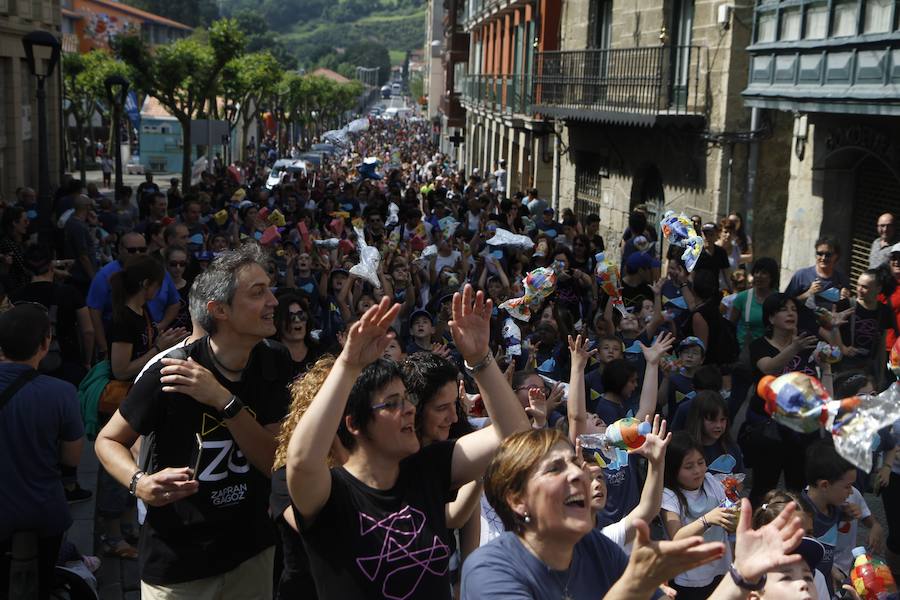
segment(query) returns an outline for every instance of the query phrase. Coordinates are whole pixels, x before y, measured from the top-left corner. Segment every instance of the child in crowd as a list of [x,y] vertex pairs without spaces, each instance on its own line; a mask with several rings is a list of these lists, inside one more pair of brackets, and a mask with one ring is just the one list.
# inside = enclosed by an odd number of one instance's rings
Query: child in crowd
[[[722,389],[723,381],[722,375],[717,366],[713,365],[702,365],[696,372],[692,379],[692,382],[695,394],[705,390],[718,392]],[[672,424],[672,430],[676,431],[685,430],[688,416],[693,403],[693,397],[688,397],[679,403]]]
[[413,312],[410,319],[410,341],[406,348],[406,354],[412,354],[418,352],[430,352],[432,348],[432,338],[434,334],[434,329],[433,320],[430,314],[424,310],[418,310]]
[[735,459],[735,465],[731,473],[745,473],[742,453],[738,445],[732,440],[727,405],[721,394],[715,391],[704,390],[696,393],[687,419],[686,430],[694,441],[700,444],[707,465],[711,464],[722,455],[729,454]]
[[621,340],[614,336],[606,335],[598,338],[594,347],[596,351],[591,360],[595,363],[596,367],[585,375],[585,381],[588,400],[592,402],[601,396],[604,390],[602,382],[602,375],[607,365],[614,361],[623,357],[623,348]]
[[[661,517],[669,538],[674,541],[701,534],[706,542],[717,541],[726,542],[726,535],[735,531],[737,525],[738,513],[735,509],[720,506],[726,499],[725,490],[722,484],[708,472],[701,445],[696,442],[685,432],[676,432],[672,437],[665,466],[664,483]],[[727,572],[732,559],[730,545],[726,543],[724,555],[719,559],[676,576],[670,585],[677,590],[679,600],[706,600]]]
[[808,446],[806,456],[806,477],[809,484],[802,495],[813,506],[814,512],[812,535],[825,546],[825,553],[818,567],[825,575],[829,594],[833,594],[836,586],[843,580],[843,575],[834,568],[835,551],[838,543],[838,527],[845,517],[845,503],[850,495],[856,478],[856,469],[836,452],[830,440],[822,440]]
[[697,370],[703,365],[705,350],[705,344],[697,336],[687,336],[677,346],[675,368],[667,374],[660,385],[659,398],[666,402],[666,414],[670,420],[674,417],[679,404],[691,396],[694,391],[693,378]]

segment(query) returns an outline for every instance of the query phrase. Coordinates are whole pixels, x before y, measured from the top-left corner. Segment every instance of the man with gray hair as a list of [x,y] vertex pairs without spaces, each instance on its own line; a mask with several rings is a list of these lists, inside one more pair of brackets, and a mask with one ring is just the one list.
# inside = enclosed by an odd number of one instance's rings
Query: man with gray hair
[[[95,451],[108,472],[149,507],[141,533],[139,563],[143,599],[195,597],[240,598],[271,597],[275,531],[268,515],[269,480],[279,427],[289,403],[290,357],[283,347],[266,339],[275,332],[274,313],[277,302],[270,290],[264,253],[256,244],[247,244],[238,250],[221,254],[194,283],[190,294],[191,316],[208,335],[173,351],[143,373],[96,440]],[[129,450],[140,434],[154,437],[144,472],[135,462]]]

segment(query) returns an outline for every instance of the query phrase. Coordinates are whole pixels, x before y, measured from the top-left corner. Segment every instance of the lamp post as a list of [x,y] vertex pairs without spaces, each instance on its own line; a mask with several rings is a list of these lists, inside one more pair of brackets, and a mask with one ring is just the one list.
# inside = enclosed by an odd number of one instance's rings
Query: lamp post
[[113,132],[113,139],[115,146],[115,185],[114,196],[118,202],[121,187],[123,187],[120,131],[120,115],[121,109],[124,105],[127,96],[129,85],[129,81],[120,75],[111,75],[104,80],[104,83],[108,100],[112,109],[111,125]]
[[32,31],[23,37],[22,41],[29,70],[37,79],[36,95],[38,106],[38,178],[39,237],[42,243],[50,243],[52,201],[50,196],[49,175],[49,141],[48,137],[45,80],[51,76],[60,57],[61,45],[58,39],[47,31]]
[[238,110],[237,105],[228,103],[224,107],[224,112],[228,125],[228,135],[223,137],[223,141],[226,167],[231,165],[231,140],[232,132]]

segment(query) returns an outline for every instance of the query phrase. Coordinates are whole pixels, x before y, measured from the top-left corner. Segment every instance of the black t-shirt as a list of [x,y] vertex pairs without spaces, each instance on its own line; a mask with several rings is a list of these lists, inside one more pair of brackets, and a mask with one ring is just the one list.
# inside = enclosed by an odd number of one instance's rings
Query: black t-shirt
[[[757,382],[764,375],[758,366],[758,361],[765,357],[776,357],[781,351],[770,343],[764,336],[753,341],[749,348],[754,381]],[[815,363],[810,361],[812,350],[804,349],[794,356],[776,376],[796,371],[816,377]],[[750,400],[749,411],[759,417],[768,418],[764,408],[764,400],[757,394]],[[810,335],[802,332],[798,336]],[[756,383],[754,383],[754,389],[756,389]]]
[[112,324],[108,333],[109,355],[112,355],[112,344],[116,342],[132,344],[132,352],[129,360],[133,360],[147,353],[155,340],[157,332],[156,327],[148,317],[150,308],[145,305],[143,308],[144,314],[140,315],[126,307],[121,318],[114,315]]
[[[310,569],[309,560],[302,538],[287,522],[283,516],[284,511],[292,505],[286,480],[286,468],[282,467],[273,472],[271,482],[270,513],[276,525],[281,541],[283,556],[283,568],[279,582],[276,596],[277,600],[314,600],[318,598],[313,577]],[[300,518],[295,511],[295,519]]]
[[[194,454],[196,434],[200,434],[203,443],[197,478],[201,484],[197,494],[163,507],[149,507],[144,526],[141,530],[139,564],[142,580],[153,585],[165,585],[206,578],[227,572],[275,543],[274,527],[267,513],[270,489],[269,478],[252,466],[238,447],[218,412],[183,394],[161,392],[160,377],[162,363],[158,362],[149,368],[135,383],[120,408],[121,414],[134,430],[143,435],[155,434],[149,454],[149,473],[166,468],[189,466]],[[187,346],[171,351],[168,356],[191,358],[211,371],[221,385],[240,398],[260,424],[269,425],[281,421],[289,404],[290,357],[282,345],[266,340],[259,343],[253,350],[241,381],[233,382],[226,379],[214,368],[206,337]]]
[[632,287],[622,280],[622,297],[625,308],[633,309],[636,314],[641,309],[643,300],[654,300],[654,294],[650,285],[646,283],[641,283],[636,286]]
[[10,299],[13,303],[22,302],[36,302],[46,307],[51,314],[51,324],[54,319],[52,313],[55,305],[55,327],[53,333],[54,338],[58,341],[63,361],[81,364],[81,356],[77,317],[77,311],[85,306],[84,298],[78,290],[69,285],[46,281],[36,281],[28,284],[22,288],[10,294]]
[[724,269],[728,269],[730,265],[727,252],[720,246],[714,244],[713,249],[713,254],[709,254],[705,249],[699,255],[693,272],[700,270],[709,270],[714,272],[717,278],[720,270]]
[[841,327],[841,334],[843,342],[848,346],[856,348],[858,355],[851,357],[845,356],[837,366],[839,371],[854,369],[863,369],[873,375],[881,372],[885,365],[875,363],[884,332],[895,328],[890,308],[886,304],[877,303],[875,310],[870,310],[857,303],[853,313],[847,323]]
[[[450,545],[445,519],[445,504],[456,496],[451,489],[451,466],[455,440],[429,445],[401,462],[397,482],[391,490],[377,490],[363,484],[341,467],[331,469],[332,483],[329,499],[312,523],[304,523],[302,532],[319,598],[379,599],[392,598],[435,600],[449,600],[451,589],[449,573]],[[299,512],[295,513],[301,523]]]

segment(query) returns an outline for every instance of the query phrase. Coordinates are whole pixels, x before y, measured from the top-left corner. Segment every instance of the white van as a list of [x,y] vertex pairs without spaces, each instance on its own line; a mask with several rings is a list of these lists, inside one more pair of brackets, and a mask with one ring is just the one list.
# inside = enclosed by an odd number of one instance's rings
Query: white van
[[266,188],[271,191],[274,187],[307,175],[308,167],[306,161],[299,159],[280,159],[275,162],[269,174],[266,183]]

